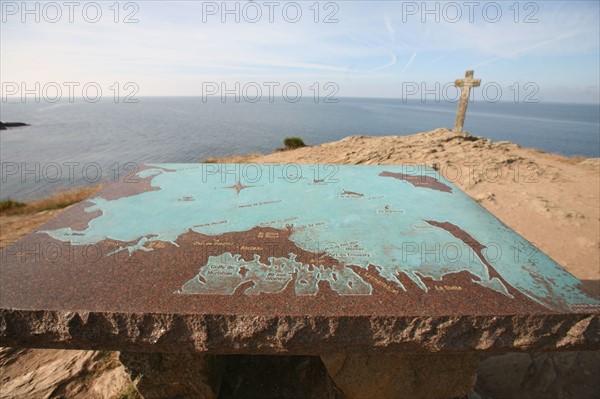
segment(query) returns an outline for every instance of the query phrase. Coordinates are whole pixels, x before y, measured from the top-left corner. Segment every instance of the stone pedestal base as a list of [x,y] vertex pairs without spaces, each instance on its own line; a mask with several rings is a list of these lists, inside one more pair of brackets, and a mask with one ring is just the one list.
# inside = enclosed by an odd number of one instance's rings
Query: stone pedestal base
[[[380,399],[449,399],[463,397],[472,391],[475,384],[479,355],[397,354],[367,355],[340,355],[322,355],[321,359],[330,377],[347,399],[375,398]],[[218,397],[225,368],[226,362],[236,363],[236,357],[191,354],[131,353],[121,353],[120,358],[141,395],[146,399],[170,398],[185,399],[191,398],[214,399]],[[229,364],[230,371],[240,375],[240,370]],[[298,373],[297,367],[287,372]]]
[[224,369],[224,359],[219,356],[171,353],[167,354],[159,353],[147,353],[121,352],[119,358],[127,370],[141,395],[146,399],[170,398],[175,399],[217,399]]
[[321,358],[331,377],[341,391],[350,399],[376,398],[381,399],[448,399],[460,397],[468,394],[474,387],[476,380],[476,373],[479,360],[479,355],[398,354],[368,355],[353,355],[337,354],[335,355],[323,355]]

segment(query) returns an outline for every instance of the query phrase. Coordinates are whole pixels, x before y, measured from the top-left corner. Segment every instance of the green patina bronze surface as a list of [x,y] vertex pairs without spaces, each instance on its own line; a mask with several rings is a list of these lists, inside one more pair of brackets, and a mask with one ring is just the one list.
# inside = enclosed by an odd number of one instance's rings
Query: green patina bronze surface
[[256,228],[271,228],[284,231],[296,246],[308,252],[334,259],[337,263],[333,266],[323,265],[317,257],[310,262],[301,262],[294,253],[274,257],[262,247],[249,257],[246,249],[243,254],[229,251],[215,252],[197,265],[197,275],[180,283],[172,295],[231,295],[242,286],[246,295],[275,294],[293,285],[295,295],[316,295],[323,283],[339,295],[372,295],[373,283],[359,272],[373,266],[384,281],[399,293],[412,289],[405,286],[399,276],[405,276],[426,294],[430,289],[422,279],[441,281],[449,274],[468,272],[472,283],[513,299],[509,286],[548,309],[566,311],[598,306],[599,302],[578,289],[580,282],[556,263],[489,213],[434,170],[415,166],[261,165],[155,164],[139,172],[136,177],[150,182],[147,191],[107,200],[101,196],[91,199],[85,209],[92,217],[84,229],[66,227],[42,231],[54,239],[78,246],[98,244],[106,240],[131,244],[118,246],[106,256],[125,251],[131,255],[139,251],[155,251],[157,242],[165,244],[169,251],[178,252],[177,239],[188,232],[217,237],[233,232],[240,233]]

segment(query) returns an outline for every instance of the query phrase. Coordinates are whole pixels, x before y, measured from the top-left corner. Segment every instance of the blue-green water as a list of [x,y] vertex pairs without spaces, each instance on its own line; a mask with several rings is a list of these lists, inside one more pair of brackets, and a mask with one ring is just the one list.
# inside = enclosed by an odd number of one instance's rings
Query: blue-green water
[[[3,164],[1,198],[29,199],[46,195],[54,190],[114,179],[116,171],[130,162],[137,164],[148,162],[198,162],[208,157],[251,152],[270,152],[281,146],[284,136],[300,135],[309,145],[338,140],[349,135],[406,135],[441,127],[453,127],[456,103],[404,101],[398,99],[373,99],[341,98],[338,103],[316,103],[307,99],[294,104],[277,99],[273,104],[266,101],[256,103],[227,101],[224,105],[217,98],[204,103],[200,97],[143,97],[136,105],[103,101],[94,104],[81,101],[52,104],[42,102],[0,103],[0,120],[28,122],[33,126],[2,131],[0,135],[0,157]],[[540,103],[536,104],[475,102],[469,105],[465,126],[466,131],[495,140],[508,140],[524,146],[566,155],[600,156],[600,111],[598,105]]]

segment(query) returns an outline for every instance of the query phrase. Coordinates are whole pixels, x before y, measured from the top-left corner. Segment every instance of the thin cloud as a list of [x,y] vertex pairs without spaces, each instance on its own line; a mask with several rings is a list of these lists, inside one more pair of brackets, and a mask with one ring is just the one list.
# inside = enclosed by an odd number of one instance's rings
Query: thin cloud
[[391,17],[387,16],[386,15],[385,21],[385,25],[387,29],[388,33],[390,37],[391,42],[394,43],[395,41],[395,30],[392,23]]
[[383,69],[388,68],[397,64],[397,56],[393,54],[391,55],[392,59],[389,63],[383,65],[367,71],[367,73],[370,73],[378,71]]
[[495,57],[474,65],[469,69],[474,69],[482,66],[490,64],[503,59],[507,59],[516,57],[522,54],[535,49],[564,40],[571,37],[578,35],[580,31],[574,31],[564,35],[544,41],[535,44],[522,49],[517,50],[511,54],[504,56]]
[[400,74],[404,73],[410,66],[413,62],[417,56],[417,53],[415,52],[414,51],[411,57],[407,63],[404,67],[400,72]]

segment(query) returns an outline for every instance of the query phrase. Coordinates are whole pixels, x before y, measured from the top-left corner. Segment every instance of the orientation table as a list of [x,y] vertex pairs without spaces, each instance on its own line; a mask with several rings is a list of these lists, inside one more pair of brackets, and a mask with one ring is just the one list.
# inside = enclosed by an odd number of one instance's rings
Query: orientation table
[[[148,399],[156,389],[144,392],[144,386],[161,385],[165,392],[216,397],[221,359],[226,354],[320,355],[335,384],[350,398],[370,397],[374,384],[380,397],[458,397],[472,390],[479,354],[491,352],[600,349],[600,301],[584,291],[580,281],[488,212],[432,168],[410,165],[373,166],[238,164],[147,164],[85,201],[75,205],[33,233],[3,249],[0,270],[0,337],[2,346],[118,350],[127,369],[147,378],[137,386]],[[161,377],[149,382],[157,357],[166,365],[179,360],[198,365],[198,376],[161,369]]]

